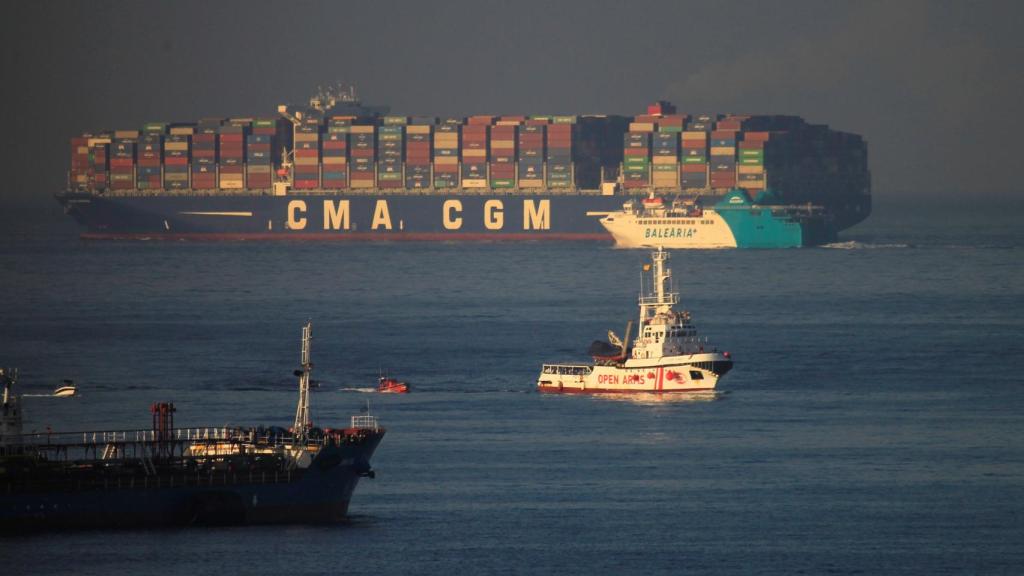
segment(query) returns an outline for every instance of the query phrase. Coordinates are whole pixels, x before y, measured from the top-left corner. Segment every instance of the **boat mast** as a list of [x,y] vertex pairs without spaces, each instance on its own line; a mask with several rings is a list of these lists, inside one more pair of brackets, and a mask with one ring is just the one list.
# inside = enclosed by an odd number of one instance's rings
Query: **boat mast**
[[294,434],[297,440],[305,440],[310,425],[309,410],[309,394],[310,374],[313,366],[310,360],[311,334],[312,322],[308,320],[302,331],[301,364],[301,370],[297,370],[296,374],[299,378],[299,399],[293,427]]
[[671,270],[665,267],[665,263],[669,257],[669,253],[664,251],[660,246],[652,255],[653,271],[652,269],[653,293],[648,295],[641,295],[639,299],[640,310],[641,332],[645,323],[652,317],[658,314],[667,314],[671,312],[673,306],[678,303],[678,293],[670,291],[671,287],[666,288],[666,283],[670,282],[672,275]]

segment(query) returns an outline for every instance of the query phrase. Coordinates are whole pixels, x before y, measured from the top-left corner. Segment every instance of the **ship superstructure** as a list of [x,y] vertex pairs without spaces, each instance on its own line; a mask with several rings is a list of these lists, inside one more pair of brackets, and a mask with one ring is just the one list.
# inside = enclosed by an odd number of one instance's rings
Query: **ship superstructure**
[[293,428],[274,427],[174,427],[175,405],[163,401],[151,405],[152,427],[147,429],[34,434],[23,434],[9,407],[17,405],[11,374],[5,371],[4,418],[0,447],[0,531],[64,528],[125,527],[172,525],[335,522],[345,518],[352,494],[360,477],[374,476],[369,460],[385,433],[371,414],[353,416],[350,425],[332,430],[313,427],[309,419],[309,394],[311,323],[303,328],[302,366],[297,372],[300,394]]
[[699,336],[688,311],[674,309],[679,301],[677,292],[672,289],[672,272],[665,265],[670,255],[661,248],[652,253],[652,264],[646,268],[651,271],[651,290],[639,296],[639,320],[635,336],[631,334],[631,322],[623,341],[609,332],[611,342],[594,341],[589,350],[594,364],[544,364],[537,381],[539,392],[603,393],[638,392],[693,392],[714,390],[718,382],[733,366],[731,355],[710,345],[706,338]]

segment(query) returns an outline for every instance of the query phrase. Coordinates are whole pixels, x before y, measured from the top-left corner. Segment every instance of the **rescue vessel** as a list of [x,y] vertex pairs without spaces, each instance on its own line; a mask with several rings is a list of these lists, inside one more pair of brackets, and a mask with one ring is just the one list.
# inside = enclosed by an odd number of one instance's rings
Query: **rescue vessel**
[[0,532],[20,532],[28,530],[178,526],[205,524],[332,523],[345,519],[353,492],[360,478],[375,476],[369,461],[385,433],[374,416],[360,413],[345,426],[333,429],[313,427],[309,417],[311,322],[303,327],[301,366],[295,373],[299,379],[299,399],[292,428],[268,427],[174,427],[175,405],[162,401],[151,406],[152,427],[147,429],[23,434],[20,400],[13,390],[17,379],[17,370],[0,370],[3,387],[2,420],[0,424]]
[[652,254],[652,263],[644,268],[651,269],[651,291],[645,294],[642,286],[639,301],[639,321],[634,343],[630,342],[632,322],[627,325],[624,342],[609,330],[609,342],[594,340],[588,351],[593,359],[593,364],[543,364],[536,386],[540,392],[573,393],[707,392],[715,389],[719,379],[733,368],[732,354],[711,346],[705,337],[699,336],[688,311],[674,309],[679,302],[678,292],[673,291],[671,270],[665,266],[670,254],[660,248]]

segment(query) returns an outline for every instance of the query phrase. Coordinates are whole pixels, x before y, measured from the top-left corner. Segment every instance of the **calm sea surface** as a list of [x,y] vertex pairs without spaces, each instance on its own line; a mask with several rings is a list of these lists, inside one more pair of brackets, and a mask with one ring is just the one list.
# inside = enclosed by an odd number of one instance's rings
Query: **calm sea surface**
[[[368,402],[389,430],[374,460],[378,478],[359,484],[347,525],[72,533],[1,539],[5,574],[485,574],[1019,574],[1024,570],[1024,236],[1020,212],[915,214],[908,210],[881,210],[832,247],[796,250],[675,252],[671,262],[684,301],[702,331],[738,362],[713,397],[684,400],[541,396],[533,388],[542,361],[584,361],[587,344],[632,319],[645,253],[589,243],[445,244],[84,243],[69,222],[11,223],[0,234],[0,364],[21,367],[26,412],[28,430],[147,427],[151,401],[175,401],[179,426],[289,424],[294,413],[301,324],[314,322],[314,419],[325,426],[342,424]],[[400,397],[366,393],[381,368],[414,384],[414,393]],[[43,398],[63,377],[77,380],[81,396],[70,399]]]

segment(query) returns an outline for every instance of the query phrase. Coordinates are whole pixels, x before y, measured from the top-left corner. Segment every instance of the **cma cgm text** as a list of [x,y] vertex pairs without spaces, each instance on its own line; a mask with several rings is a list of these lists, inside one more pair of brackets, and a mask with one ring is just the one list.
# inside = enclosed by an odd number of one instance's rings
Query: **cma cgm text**
[[[350,230],[353,226],[353,221],[350,200],[324,200],[322,204],[322,230]],[[551,226],[551,216],[550,199],[536,200],[524,199],[522,211],[522,230],[549,230]],[[309,212],[311,202],[296,199],[289,202],[287,206],[286,225],[289,230],[305,230],[314,224],[315,219]],[[486,230],[505,230],[505,204],[503,200],[490,199],[483,203],[482,221]],[[439,216],[446,230],[460,230],[463,226],[464,221],[462,200],[450,199],[443,203]],[[388,201],[380,198],[375,202],[372,214],[365,214],[371,219],[370,230],[394,230],[395,226]],[[401,230],[401,219],[397,225]]]

